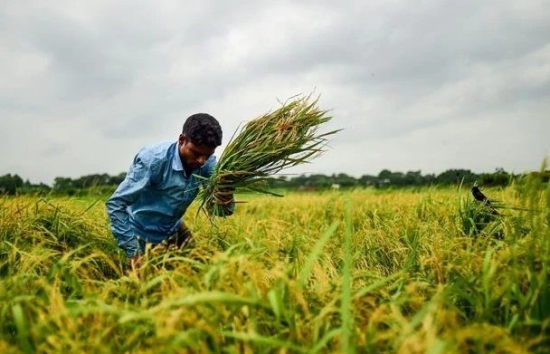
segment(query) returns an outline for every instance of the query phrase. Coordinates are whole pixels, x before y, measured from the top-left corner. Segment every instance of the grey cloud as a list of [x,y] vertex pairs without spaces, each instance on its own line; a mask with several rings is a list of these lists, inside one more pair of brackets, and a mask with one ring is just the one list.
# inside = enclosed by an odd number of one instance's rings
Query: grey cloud
[[[381,9],[371,8],[365,4],[343,7],[327,8],[328,25],[313,33],[291,37],[286,45],[292,47],[286,51],[280,48],[284,55],[265,58],[265,62],[258,63],[259,69],[298,72],[311,69],[317,66],[337,67],[348,66],[350,71],[341,79],[362,85],[367,84],[377,85],[384,89],[384,84],[392,86],[396,84],[417,88],[428,86],[459,78],[465,68],[479,62],[504,60],[517,57],[545,45],[550,34],[550,22],[540,16],[536,9],[526,9],[521,14],[511,10],[512,3],[497,6],[493,3],[436,1],[408,6],[398,6]],[[522,19],[521,26],[516,24]]]
[[[6,12],[0,15],[0,111],[3,117],[0,130],[31,138],[24,126],[33,124],[46,132],[42,159],[52,167],[49,174],[34,169],[32,157],[24,159],[26,149],[18,139],[2,139],[0,148],[15,152],[0,159],[0,167],[17,166],[27,177],[49,179],[56,175],[77,175],[100,168],[115,174],[126,169],[133,153],[142,145],[176,136],[186,115],[205,110],[221,118],[227,136],[243,121],[277,106],[276,100],[317,89],[323,108],[332,108],[334,118],[325,129],[346,128],[334,138],[326,155],[305,167],[303,171],[370,173],[383,168],[439,169],[466,163],[473,150],[461,146],[461,133],[475,140],[482,134],[476,128],[493,130],[522,142],[517,156],[539,155],[550,148],[542,137],[550,108],[543,103],[550,90],[549,58],[550,19],[545,14],[545,0],[531,0],[524,2],[426,1],[421,3],[376,1],[366,2],[292,1],[270,2],[244,0],[235,2],[197,2],[99,1],[92,3],[61,2],[47,6],[40,2],[10,2]],[[490,153],[475,160],[476,167],[492,169],[495,157],[508,166],[519,166],[520,158],[510,153],[498,156],[498,150],[489,146]],[[90,137],[94,144],[78,144],[80,137]],[[513,129],[519,116],[529,123]],[[71,140],[61,131],[70,126]],[[443,148],[434,150],[433,144],[444,144]]]

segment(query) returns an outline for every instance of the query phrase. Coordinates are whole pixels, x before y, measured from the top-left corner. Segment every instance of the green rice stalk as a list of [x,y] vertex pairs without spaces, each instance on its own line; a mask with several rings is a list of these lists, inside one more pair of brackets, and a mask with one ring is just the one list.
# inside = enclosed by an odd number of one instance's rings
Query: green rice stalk
[[334,234],[338,228],[339,222],[333,222],[329,228],[315,244],[312,250],[308,256],[302,269],[300,273],[298,283],[301,289],[302,288],[306,287],[312,269],[315,263],[321,255],[326,245]]
[[352,310],[352,276],[353,258],[352,243],[353,229],[351,209],[351,201],[348,199],[345,206],[345,222],[344,247],[342,278],[342,284],[341,305],[340,312],[342,323],[341,330],[342,351],[346,353],[355,353],[356,349],[354,343],[354,318]]
[[241,191],[250,191],[268,194],[275,194],[266,187],[269,178],[287,168],[307,163],[322,154],[327,143],[327,137],[339,131],[335,130],[324,133],[318,133],[318,127],[333,118],[327,115],[327,111],[318,109],[318,98],[314,99],[310,96],[296,96],[278,109],[249,121],[236,131],[220,157],[213,174],[199,197],[201,204],[199,210],[207,211],[209,215],[223,215],[224,200],[228,193],[233,193],[237,188]]
[[295,344],[289,340],[277,339],[279,338],[264,336],[258,333],[252,332],[236,332],[224,331],[220,333],[226,338],[231,338],[242,342],[255,344],[261,347],[267,347],[277,349],[279,349],[279,352],[287,352],[285,351],[281,351],[281,349],[288,349],[292,352],[297,353],[306,353],[309,351],[307,349]]
[[20,304],[15,304],[12,308],[12,313],[15,324],[17,329],[17,333],[19,340],[20,346],[24,353],[27,354],[34,353],[34,350],[30,340],[29,331],[28,331],[24,313],[22,308]]

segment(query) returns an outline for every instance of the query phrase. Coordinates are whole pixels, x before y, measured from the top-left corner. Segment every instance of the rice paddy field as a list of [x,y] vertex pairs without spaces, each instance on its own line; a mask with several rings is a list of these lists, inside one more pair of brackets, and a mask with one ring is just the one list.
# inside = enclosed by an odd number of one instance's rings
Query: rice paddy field
[[194,249],[150,252],[144,265],[136,271],[125,270],[125,260],[110,232],[104,204],[106,198],[0,198],[0,353],[447,353],[550,353],[550,188],[534,179],[502,189],[483,189],[486,194],[508,206],[495,215],[473,200],[468,188],[425,189],[384,191],[371,189],[309,193],[288,193],[284,198],[237,196],[248,203],[238,204],[235,215],[210,224],[195,204],[185,217],[197,240]]

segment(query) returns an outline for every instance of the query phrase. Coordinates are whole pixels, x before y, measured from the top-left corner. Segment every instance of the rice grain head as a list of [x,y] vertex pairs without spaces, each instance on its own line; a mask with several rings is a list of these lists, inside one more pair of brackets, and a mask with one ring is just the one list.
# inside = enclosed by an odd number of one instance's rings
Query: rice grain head
[[328,137],[340,131],[334,130],[324,133],[318,133],[318,128],[331,119],[327,111],[318,108],[318,98],[313,99],[311,95],[305,96],[300,95],[292,98],[275,111],[267,113],[249,121],[236,131],[220,157],[211,178],[207,182],[199,197],[200,203],[199,210],[205,211],[209,215],[220,215],[224,206],[222,201],[224,194],[231,193],[236,189],[271,194],[266,185],[269,178],[287,168],[307,163],[322,154],[328,142]]

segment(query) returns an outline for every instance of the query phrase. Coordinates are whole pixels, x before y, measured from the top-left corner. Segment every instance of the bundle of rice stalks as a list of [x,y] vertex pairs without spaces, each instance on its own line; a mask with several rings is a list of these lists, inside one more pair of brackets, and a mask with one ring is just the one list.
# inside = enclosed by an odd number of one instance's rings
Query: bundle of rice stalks
[[199,197],[201,204],[199,210],[207,211],[211,215],[223,215],[222,209],[228,193],[232,193],[235,189],[252,191],[270,194],[274,194],[265,187],[270,178],[284,169],[306,163],[323,153],[327,143],[327,137],[339,131],[335,130],[320,134],[316,131],[320,125],[329,121],[333,117],[327,116],[327,111],[321,110],[317,107],[318,99],[313,99],[309,96],[298,96],[285,103],[278,109],[249,121],[236,131],[220,157],[213,174]]

